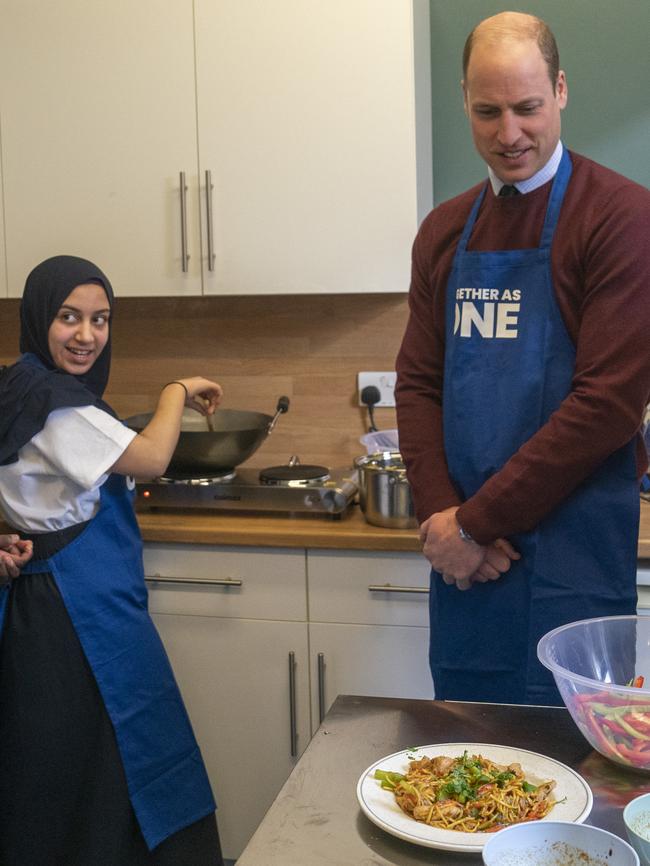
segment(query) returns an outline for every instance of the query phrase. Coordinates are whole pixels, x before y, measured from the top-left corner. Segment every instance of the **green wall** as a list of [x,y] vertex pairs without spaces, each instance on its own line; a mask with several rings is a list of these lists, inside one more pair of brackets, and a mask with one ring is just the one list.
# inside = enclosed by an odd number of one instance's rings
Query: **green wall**
[[548,23],[557,38],[561,66],[567,74],[569,101],[562,118],[562,137],[567,146],[650,187],[650,0],[532,0],[524,6],[510,6],[486,0],[430,0],[433,126],[432,130],[434,199],[437,204],[459,193],[486,176],[486,169],[474,149],[462,104],[460,81],[462,76],[461,55],[466,36],[480,19],[507,9],[536,14]]

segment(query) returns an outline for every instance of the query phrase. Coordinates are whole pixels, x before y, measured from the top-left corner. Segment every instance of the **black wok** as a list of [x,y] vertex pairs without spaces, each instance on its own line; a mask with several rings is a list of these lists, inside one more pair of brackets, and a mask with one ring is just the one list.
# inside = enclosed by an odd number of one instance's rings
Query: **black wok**
[[[220,475],[232,470],[251,456],[260,446],[272,430],[280,415],[288,411],[290,400],[282,396],[278,401],[275,416],[257,412],[219,408],[211,418],[213,430],[208,429],[206,418],[189,409],[184,410],[179,440],[167,470],[168,474],[190,477]],[[128,417],[125,422],[128,427],[139,433],[148,423],[154,413],[147,413]]]

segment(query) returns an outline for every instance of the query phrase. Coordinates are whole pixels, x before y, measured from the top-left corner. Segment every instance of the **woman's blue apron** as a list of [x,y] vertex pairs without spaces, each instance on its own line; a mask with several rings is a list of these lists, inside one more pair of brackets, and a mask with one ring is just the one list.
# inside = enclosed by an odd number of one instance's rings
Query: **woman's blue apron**
[[[147,610],[148,598],[144,579],[141,537],[132,506],[133,492],[128,490],[125,477],[112,474],[102,487],[100,509],[81,534],[49,559],[30,562],[23,568],[22,573],[52,573],[98,685],[114,729],[125,772],[130,799],[146,843],[151,850],[170,835],[214,811],[215,805],[205,768],[164,648]],[[0,623],[4,615],[7,592],[0,593]]]
[[[563,705],[550,673],[537,661],[536,644],[546,632],[564,623],[591,617],[635,613],[639,498],[634,441],[612,454],[598,469],[532,531],[510,538],[523,557],[495,582],[477,583],[464,593],[444,583],[438,573],[432,572],[430,603],[430,662],[437,698],[446,699]],[[446,344],[443,399],[444,443],[450,475],[463,499],[469,498],[545,423],[570,392],[576,353],[556,302],[551,269],[551,244],[571,172],[571,162],[566,149],[551,190],[539,249],[468,253],[467,246],[486,188],[478,196],[458,244],[447,288]]]

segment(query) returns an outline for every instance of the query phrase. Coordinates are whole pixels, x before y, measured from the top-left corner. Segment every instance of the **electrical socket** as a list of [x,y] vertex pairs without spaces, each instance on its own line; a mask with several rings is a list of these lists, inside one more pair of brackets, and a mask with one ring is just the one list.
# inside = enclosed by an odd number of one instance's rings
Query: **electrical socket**
[[363,389],[368,386],[374,386],[378,388],[380,393],[380,400],[374,405],[377,407],[395,407],[395,403],[394,390],[396,382],[396,372],[360,372],[357,374],[358,384],[358,403],[360,407],[365,405],[361,399],[361,393]]

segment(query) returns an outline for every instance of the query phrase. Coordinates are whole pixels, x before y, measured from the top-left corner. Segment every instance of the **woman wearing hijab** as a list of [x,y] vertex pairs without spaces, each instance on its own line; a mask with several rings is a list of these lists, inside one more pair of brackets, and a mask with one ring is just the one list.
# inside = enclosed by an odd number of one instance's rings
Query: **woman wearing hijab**
[[59,255],[38,265],[28,277],[21,305],[20,359],[0,373],[0,508],[12,529],[33,544],[33,557],[0,592],[0,862],[5,866],[219,866],[222,862],[211,791],[204,765],[162,644],[148,614],[140,535],[133,511],[130,475],[162,475],[176,446],[184,405],[212,415],[221,397],[220,385],[199,377],[174,381],[163,388],[151,423],[138,435],[124,427],[102,398],[110,369],[110,319],[114,302],[111,284],[98,267],[83,259]]

